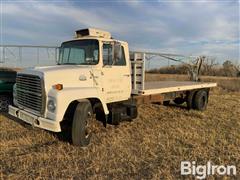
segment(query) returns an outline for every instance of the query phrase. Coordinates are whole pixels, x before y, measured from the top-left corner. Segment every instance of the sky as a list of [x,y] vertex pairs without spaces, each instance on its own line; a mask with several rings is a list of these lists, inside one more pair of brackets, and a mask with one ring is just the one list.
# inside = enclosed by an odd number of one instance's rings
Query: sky
[[46,1],[48,0],[37,1],[31,0],[27,1],[19,0],[1,0],[1,44],[48,45],[59,46],[62,42],[73,38],[75,30],[91,27],[110,31],[114,38],[128,42],[131,50],[142,50],[146,51],[175,53],[187,55],[203,55],[216,57],[219,63],[229,59],[236,63],[240,63],[240,22],[239,18],[240,14],[239,9],[240,4],[239,0],[200,0],[194,1],[166,0],[152,1],[154,0],[114,1],[102,1],[92,0],[86,1],[60,0]]

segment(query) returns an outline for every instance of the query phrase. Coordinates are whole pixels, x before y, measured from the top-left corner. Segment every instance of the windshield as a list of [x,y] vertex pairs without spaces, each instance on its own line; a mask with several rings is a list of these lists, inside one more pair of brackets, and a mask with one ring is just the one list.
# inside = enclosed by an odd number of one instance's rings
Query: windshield
[[62,65],[63,64],[67,64],[86,65],[94,65],[98,64],[99,58],[99,45],[97,40],[78,40],[76,41],[64,42],[60,48],[59,56],[59,60],[58,64]]

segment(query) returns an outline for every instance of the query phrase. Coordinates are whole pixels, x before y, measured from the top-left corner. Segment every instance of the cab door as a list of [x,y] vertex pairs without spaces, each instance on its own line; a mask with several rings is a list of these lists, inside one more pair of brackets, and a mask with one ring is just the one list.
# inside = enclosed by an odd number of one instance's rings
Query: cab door
[[129,64],[128,58],[126,58],[125,49],[119,42],[118,44],[111,42],[103,42],[101,50],[102,50],[102,61],[103,65],[102,70],[102,76],[101,76],[103,88],[102,86],[103,97],[107,103],[121,101],[126,100],[130,97],[131,91],[131,78]]

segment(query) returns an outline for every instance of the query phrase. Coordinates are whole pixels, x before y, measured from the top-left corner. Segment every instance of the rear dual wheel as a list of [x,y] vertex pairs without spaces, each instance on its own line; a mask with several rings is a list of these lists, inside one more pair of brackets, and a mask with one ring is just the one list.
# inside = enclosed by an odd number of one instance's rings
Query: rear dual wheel
[[199,90],[201,91],[197,91],[194,97],[193,102],[193,109],[195,109],[201,111],[206,110],[208,102],[208,95],[207,91],[203,90]]
[[174,98],[174,103],[180,105],[184,103],[185,101],[185,99],[183,98],[176,98],[175,100]]
[[[185,99],[181,98],[177,98],[173,100],[175,104],[178,104],[179,105],[184,103],[185,101]],[[168,106],[170,104],[170,100],[166,100],[168,101],[163,101],[163,104],[164,106]]]
[[186,100],[188,109],[193,109],[201,111],[205,110],[207,108],[208,100],[208,91],[206,90],[199,90],[197,91],[190,91],[187,96],[187,99]]

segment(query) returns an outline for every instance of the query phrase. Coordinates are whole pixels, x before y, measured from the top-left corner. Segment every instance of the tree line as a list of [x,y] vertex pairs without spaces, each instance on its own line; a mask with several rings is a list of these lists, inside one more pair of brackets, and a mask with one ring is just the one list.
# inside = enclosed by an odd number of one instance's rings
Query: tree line
[[[231,60],[227,60],[222,63],[224,64],[218,64],[215,58],[206,58],[205,56],[201,66],[200,73],[202,75],[213,76],[217,76],[236,77],[240,77],[240,65],[238,64],[234,64]],[[182,64],[178,65],[172,65],[159,68],[152,69],[148,71],[148,73],[152,73],[171,74],[187,74],[189,71],[189,65],[187,64]]]

